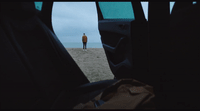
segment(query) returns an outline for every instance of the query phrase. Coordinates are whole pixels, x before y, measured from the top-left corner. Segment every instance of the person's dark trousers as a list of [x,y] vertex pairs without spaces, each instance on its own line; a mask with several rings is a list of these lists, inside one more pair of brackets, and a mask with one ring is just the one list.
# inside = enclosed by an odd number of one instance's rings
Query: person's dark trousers
[[83,42],[83,49],[87,49],[86,46],[87,43],[85,42]]

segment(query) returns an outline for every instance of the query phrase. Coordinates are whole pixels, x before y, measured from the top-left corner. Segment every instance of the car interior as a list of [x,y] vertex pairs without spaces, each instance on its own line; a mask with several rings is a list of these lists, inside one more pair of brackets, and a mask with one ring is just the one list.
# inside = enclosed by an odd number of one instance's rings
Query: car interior
[[169,2],[149,2],[148,7],[148,20],[146,20],[140,2],[130,2],[131,9],[134,13],[131,19],[114,19],[106,18],[104,7],[106,3],[95,1],[98,15],[98,26],[102,42],[110,68],[115,77],[111,80],[106,80],[90,83],[87,78],[67,51],[55,34],[52,27],[51,17],[53,2],[43,2],[41,11],[36,9],[34,2],[0,2],[0,60],[1,90],[1,109],[70,109],[80,103],[85,103],[92,99],[118,80],[125,78],[132,78],[153,86],[155,95],[155,104],[157,109],[195,109],[200,108],[200,91],[198,78],[200,73],[199,68],[200,58],[199,51],[200,23],[199,9],[200,7],[199,3],[193,4],[190,2],[175,2],[171,15],[169,9]]

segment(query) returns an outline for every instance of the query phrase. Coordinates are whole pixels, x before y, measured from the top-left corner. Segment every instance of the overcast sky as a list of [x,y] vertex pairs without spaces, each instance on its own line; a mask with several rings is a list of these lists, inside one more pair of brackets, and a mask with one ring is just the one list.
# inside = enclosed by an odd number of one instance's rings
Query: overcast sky
[[[101,42],[100,39],[100,37],[98,29],[98,21],[96,7],[95,2],[54,2],[53,6],[52,15],[52,23],[54,31],[62,43],[67,42],[81,42],[83,33],[85,33],[88,37],[88,42]],[[142,2],[142,5],[146,19],[148,18],[148,14],[147,16],[148,10],[148,2]],[[172,10],[173,3],[172,4],[171,2],[170,7]]]

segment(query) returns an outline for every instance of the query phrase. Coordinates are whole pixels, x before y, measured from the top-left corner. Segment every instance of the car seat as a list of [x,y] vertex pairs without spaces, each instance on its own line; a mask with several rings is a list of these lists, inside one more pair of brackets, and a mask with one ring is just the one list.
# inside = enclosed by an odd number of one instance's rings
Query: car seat
[[150,37],[149,36],[150,41],[151,49],[153,45],[154,51],[151,56],[155,58],[151,60],[149,66],[151,66],[151,75],[156,73],[155,78],[157,79],[154,85],[155,94],[157,98],[157,108],[162,109],[199,109],[200,98],[199,93],[200,95],[200,91],[199,84],[200,84],[199,77],[200,72],[199,68],[200,58],[199,60],[200,55],[199,48],[199,40],[200,35],[199,31],[200,25],[200,11],[199,13],[200,7],[199,3],[193,5],[192,2],[184,3],[178,1],[179,5],[176,6],[177,3],[175,3],[176,9],[175,7],[170,16],[169,11],[170,10],[166,10],[170,7],[168,2],[151,2],[150,5],[151,6],[149,11],[151,15],[149,15]]
[[104,89],[108,86],[117,81],[118,80],[107,80],[93,83],[89,83],[88,79],[83,73],[75,62],[61,43],[53,32],[38,18],[36,9],[35,8],[34,2],[0,2],[0,18],[1,22],[0,27],[0,53],[0,59],[1,88],[1,109],[32,109],[36,108],[41,109],[58,109],[71,108],[80,102],[85,102],[90,100],[97,95]]

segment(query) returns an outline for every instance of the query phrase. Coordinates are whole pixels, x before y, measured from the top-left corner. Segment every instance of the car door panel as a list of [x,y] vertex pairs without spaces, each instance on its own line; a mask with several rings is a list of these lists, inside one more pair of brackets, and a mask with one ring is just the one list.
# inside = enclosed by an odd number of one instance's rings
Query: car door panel
[[[132,60],[131,54],[129,54],[131,49],[130,43],[131,41],[131,32],[130,34],[131,22],[133,20],[127,20],[121,21],[117,20],[113,21],[107,20],[103,20],[99,21],[99,28],[102,42],[104,50],[105,50],[106,54],[110,67],[112,71],[118,79],[119,78],[131,76],[132,64],[131,62]],[[124,70],[128,71],[124,75],[126,76],[122,76],[120,73],[121,72],[125,73],[125,72],[122,71]]]
[[[98,15],[98,24],[99,32],[101,36],[101,40],[103,45],[110,68],[113,73],[117,79],[126,78],[132,78],[136,77],[134,73],[134,67],[137,63],[134,61],[139,61],[132,58],[137,57],[142,53],[138,54],[132,54],[139,52],[137,48],[133,47],[133,43],[137,42],[138,41],[133,41],[141,37],[138,33],[138,31],[143,30],[144,26],[145,23],[146,26],[146,20],[143,15],[144,20],[142,19],[144,25],[140,27],[141,20],[136,20],[142,18],[141,16],[140,17],[137,15],[141,15],[141,14],[137,12],[135,14],[133,10],[132,10],[134,17],[130,18],[125,18],[118,16],[118,18],[113,17],[113,20],[112,18],[108,19],[104,19],[105,15],[103,15],[101,8],[99,5],[99,2],[96,2],[97,9]],[[132,1],[128,3],[131,4],[132,7],[133,5]],[[117,9],[119,11],[115,11],[120,13],[121,12]],[[134,16],[137,16],[137,17],[136,19]],[[105,8],[103,11],[104,11],[105,14]],[[138,7],[139,6],[135,7],[138,8]],[[138,43],[135,44],[138,45]]]

